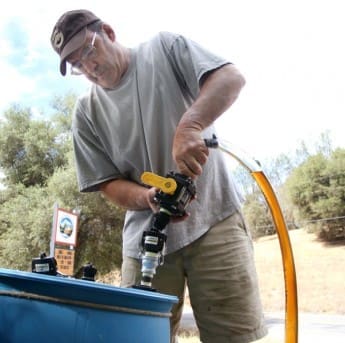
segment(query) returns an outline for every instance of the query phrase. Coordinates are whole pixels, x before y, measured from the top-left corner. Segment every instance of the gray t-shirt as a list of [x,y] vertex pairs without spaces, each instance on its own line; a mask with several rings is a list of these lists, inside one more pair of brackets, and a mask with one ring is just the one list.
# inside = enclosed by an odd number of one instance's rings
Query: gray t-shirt
[[[119,178],[128,179],[141,184],[140,177],[145,170],[164,176],[170,171],[178,171],[172,157],[172,145],[175,129],[181,117],[197,96],[199,92],[200,79],[206,73],[229,63],[225,60],[212,54],[194,42],[179,35],[165,32],[161,32],[151,40],[131,50],[131,62],[125,75],[115,89],[107,90],[93,84],[89,93],[78,98],[73,119],[73,137],[78,179],[81,192],[99,191],[99,184],[105,181]],[[197,198],[187,207],[191,215],[186,221],[168,225],[165,231],[167,235],[166,254],[171,253],[191,243],[205,233],[211,226],[232,214],[239,206],[236,190],[221,152],[217,150],[211,150],[208,161],[204,166],[202,175],[196,180]],[[150,210],[126,212],[123,237],[123,255],[138,258],[140,252],[142,232],[149,228],[152,215]],[[216,130],[211,126],[203,131],[204,138],[210,138]]]

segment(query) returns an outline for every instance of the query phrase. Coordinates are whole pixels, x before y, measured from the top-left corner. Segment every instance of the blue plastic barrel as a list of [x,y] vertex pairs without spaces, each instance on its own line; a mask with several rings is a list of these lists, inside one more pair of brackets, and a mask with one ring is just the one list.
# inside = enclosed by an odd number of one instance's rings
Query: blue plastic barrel
[[31,273],[0,268],[0,343],[38,342],[61,343],[93,343],[97,342],[146,343],[162,343],[170,341],[170,331],[169,320],[171,308],[177,301],[176,297],[154,292],[130,288],[121,288],[95,282]]

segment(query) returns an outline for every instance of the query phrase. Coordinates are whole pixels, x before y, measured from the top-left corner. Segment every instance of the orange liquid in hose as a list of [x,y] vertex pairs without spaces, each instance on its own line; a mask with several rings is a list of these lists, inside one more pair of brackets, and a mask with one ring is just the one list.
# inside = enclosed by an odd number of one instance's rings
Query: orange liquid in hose
[[283,263],[283,267],[285,284],[285,298],[286,302],[285,310],[286,314],[285,319],[285,343],[298,343],[298,313],[297,290],[296,274],[292,250],[290,241],[284,218],[277,199],[273,190],[269,182],[263,172],[259,171],[254,172],[251,172],[251,174],[259,186],[270,208],[277,232],[279,240]]

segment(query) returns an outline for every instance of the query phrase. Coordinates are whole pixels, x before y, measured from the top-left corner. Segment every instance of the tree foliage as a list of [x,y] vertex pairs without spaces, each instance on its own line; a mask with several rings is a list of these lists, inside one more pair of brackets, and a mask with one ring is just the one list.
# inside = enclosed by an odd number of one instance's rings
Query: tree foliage
[[321,237],[328,239],[345,238],[345,149],[337,149],[328,156],[321,153],[311,156],[302,164],[292,172],[286,183],[285,187],[292,202],[298,209],[300,220],[308,222],[310,227],[319,231]]
[[52,124],[47,121],[33,120],[29,110],[14,106],[4,113],[4,122],[0,123],[0,165],[6,177],[4,182],[8,185],[21,183],[25,186],[44,186],[47,180],[54,172],[57,167],[64,165],[64,146],[58,141],[57,133]]
[[14,106],[4,113],[4,121],[0,123],[0,167],[5,175],[5,182],[6,188],[0,191],[0,266],[29,271],[32,257],[38,257],[41,252],[49,252],[54,208],[56,204],[61,208],[69,210],[76,208],[80,211],[79,226],[76,254],[75,270],[87,262],[92,262],[101,273],[105,273],[120,265],[121,261],[121,240],[124,211],[103,199],[99,193],[83,194],[79,192],[75,172],[72,149],[71,132],[70,128],[72,111],[75,100],[75,95],[69,94],[64,97],[54,97],[53,106],[56,112],[51,121],[41,120],[33,117],[29,110]]
[[119,266],[121,262],[122,234],[122,230],[124,211],[104,199],[100,193],[79,193],[77,186],[77,181],[73,163],[72,153],[70,151],[69,158],[69,168],[59,168],[50,179],[47,187],[49,194],[53,195],[54,201],[62,208],[70,209],[74,208],[78,211],[80,211],[78,239],[76,253],[76,270],[87,262],[92,262],[101,273],[105,273]]
[[243,212],[247,223],[250,230],[254,239],[262,236],[269,235],[275,233],[275,228],[273,224],[270,210],[261,192],[257,189],[256,191],[251,194],[247,195],[246,199],[244,203]]
[[25,270],[30,269],[31,258],[39,256],[39,252],[46,251],[49,243],[52,221],[52,205],[51,207],[52,200],[45,188],[37,186],[25,187],[21,184],[11,186],[10,195],[0,208],[0,265],[4,267]]
[[[287,224],[289,229],[308,225],[311,227],[310,221],[314,223],[312,227],[320,231],[320,236],[326,239],[334,239],[338,237],[344,237],[344,189],[344,181],[345,161],[342,149],[333,151],[329,132],[325,132],[320,135],[319,139],[312,152],[305,142],[301,142],[294,155],[282,154],[273,159],[262,162],[262,169],[273,187],[277,196]],[[254,180],[248,171],[240,166],[234,171],[235,178],[245,198],[243,210],[254,237],[273,233],[271,215],[266,203]]]

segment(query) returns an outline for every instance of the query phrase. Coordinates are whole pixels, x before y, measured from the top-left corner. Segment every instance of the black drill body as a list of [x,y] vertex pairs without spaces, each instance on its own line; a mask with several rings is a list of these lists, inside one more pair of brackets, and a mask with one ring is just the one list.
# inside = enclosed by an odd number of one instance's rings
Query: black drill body
[[152,280],[156,272],[157,267],[163,263],[164,249],[167,236],[163,231],[170,221],[172,217],[181,217],[186,215],[186,208],[192,199],[195,197],[196,191],[195,185],[191,178],[190,178],[178,173],[171,172],[165,177],[172,178],[176,181],[177,187],[173,194],[167,194],[160,190],[156,193],[155,200],[159,208],[158,212],[154,214],[149,229],[144,232],[142,238],[142,246],[143,250],[142,255],[141,283],[139,288],[152,289]]

